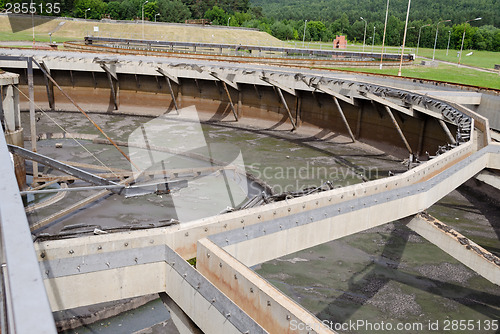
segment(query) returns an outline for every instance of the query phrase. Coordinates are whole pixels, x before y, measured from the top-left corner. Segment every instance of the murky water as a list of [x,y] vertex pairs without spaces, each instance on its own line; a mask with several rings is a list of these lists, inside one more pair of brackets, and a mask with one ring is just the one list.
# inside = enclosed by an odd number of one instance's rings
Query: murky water
[[[443,332],[447,320],[475,320],[484,325],[488,321],[500,319],[500,290],[405,227],[405,222],[395,222],[259,265],[257,272],[321,319],[335,326],[364,320],[366,324],[422,325],[422,330],[400,330],[394,332],[407,333]],[[268,184],[277,193],[297,190],[331,181],[338,187],[387,176],[388,172],[402,172],[406,168],[395,158],[348,145],[297,136],[292,141],[279,138],[266,131],[246,131],[232,127],[190,123],[177,126],[172,124],[147,126],[151,118],[94,115],[94,119],[114,138],[121,141],[140,143],[161,146],[163,150],[124,147],[124,151],[141,164],[147,165],[148,171],[213,167],[215,159],[221,165],[237,165]],[[42,233],[58,233],[64,226],[97,222],[101,228],[155,224],[161,220],[181,217],[181,222],[216,214],[228,206],[234,206],[262,189],[220,173],[189,178],[189,187],[161,196],[153,194],[133,198],[111,195],[72,215],[45,228]],[[464,195],[459,191],[451,194],[430,209],[430,213],[448,223],[492,251],[498,251],[500,230],[498,203],[482,207],[471,193]],[[57,159],[99,165],[97,158],[108,167],[134,171],[134,167],[112,146],[81,141],[89,153],[71,139],[39,141],[39,152]],[[154,312],[145,311],[115,318],[84,329],[78,329],[73,333],[102,332],[124,333],[158,320]],[[70,133],[98,134],[80,114],[49,114]],[[31,221],[37,221],[66,206],[88,197],[97,191],[67,193],[65,198],[56,204],[38,211],[29,217]],[[45,115],[38,124],[39,132],[62,132]],[[374,330],[359,328],[340,332],[370,333]],[[167,150],[180,145],[184,147],[182,154]],[[437,322],[441,331],[429,330]],[[162,134],[156,140],[147,133]],[[55,142],[63,144],[63,149],[55,149]]]

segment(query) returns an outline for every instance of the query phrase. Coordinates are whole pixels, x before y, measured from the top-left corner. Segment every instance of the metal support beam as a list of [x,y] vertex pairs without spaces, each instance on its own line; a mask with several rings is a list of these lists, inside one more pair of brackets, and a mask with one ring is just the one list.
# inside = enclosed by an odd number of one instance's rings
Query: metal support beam
[[178,113],[179,108],[176,99],[171,83],[171,81],[173,81],[178,85],[179,85],[179,81],[178,78],[173,76],[169,74],[159,67],[158,66],[157,71],[165,77],[167,84],[168,85],[170,94],[176,110]]
[[296,110],[295,116],[295,120],[297,127],[301,122],[301,115],[302,99],[300,94],[297,94],[296,101],[296,106],[295,110]]
[[119,104],[119,82],[118,77],[116,73],[116,71],[112,71],[105,63],[101,63],[100,65],[101,67],[106,73],[108,77],[109,82],[115,108],[115,110],[118,110]]
[[348,122],[342,109],[339,103],[337,98],[334,96],[332,96],[335,103],[337,107],[337,109],[346,128],[347,128],[350,138],[351,136],[352,142],[354,142],[356,141],[353,133]]
[[[47,77],[44,73],[44,77],[47,94],[49,106],[51,110],[54,110],[55,108],[54,87],[53,83]],[[38,62],[44,69],[48,74],[50,74],[50,70],[47,66],[43,61]]]
[[258,89],[257,85],[253,84],[255,85],[253,85],[256,93],[260,100],[262,97],[262,96],[259,90]]
[[[36,120],[35,115],[34,94],[34,90],[33,67],[33,58],[28,58],[27,63],[27,70],[29,97],[30,122],[30,127],[31,147],[32,151],[36,153],[37,151],[37,141]],[[35,161],[33,164],[33,183],[35,183],[38,176],[38,165]]]
[[199,328],[187,315],[165,292],[161,292],[159,295],[164,305],[169,312],[173,322],[180,334],[204,334]]
[[278,87],[276,87],[278,93],[281,100],[282,101],[287,112],[293,128],[292,131],[296,129],[297,128],[292,116],[292,115],[287,104],[282,92],[280,88]]
[[238,91],[240,90],[237,84],[237,83],[234,82],[230,80],[219,75],[218,73],[214,72],[209,72],[210,75],[219,81],[223,82],[232,87]]
[[221,81],[223,85],[225,91],[228,97],[230,105],[232,111],[236,121],[238,121],[238,117],[231,97],[225,81]]
[[403,107],[399,105],[381,97],[371,93],[366,93],[365,96],[373,101],[377,102],[387,107],[391,108],[409,116],[417,118],[418,117],[416,113],[412,110]]
[[362,104],[359,106],[358,113],[357,123],[356,132],[356,138],[358,138],[359,139],[361,131],[362,120],[364,104]]
[[[107,186],[111,185],[115,186],[119,184],[108,180],[87,172],[78,168],[67,165],[46,156],[38,154],[17,146],[12,145],[8,145],[9,151],[14,154],[18,155],[26,159],[32,160],[40,163],[46,166],[49,166],[65,173],[79,178],[80,179],[93,184]],[[114,190],[110,190],[118,193],[120,191]]]
[[413,154],[411,147],[408,142],[404,134],[396,120],[391,110],[388,106],[384,106],[388,114],[397,130],[400,136],[404,143],[410,154]]
[[264,76],[260,77],[261,80],[277,88],[279,88],[294,96],[296,96],[296,94],[295,89],[285,86],[278,82],[269,78],[268,78]]
[[417,152],[417,156],[420,156],[422,152],[424,139],[425,129],[427,121],[427,119],[425,116],[422,120],[422,122],[419,135],[419,140]]
[[319,84],[316,84],[311,86],[322,92],[330,95],[347,103],[352,105],[356,105],[353,99],[336,92],[333,90],[329,88]]
[[7,147],[3,131],[0,130],[0,164],[1,192],[2,198],[0,202],[0,256],[2,260],[2,272],[3,283],[0,287],[2,298],[1,303],[3,307],[2,328],[2,333],[16,333],[20,334],[43,333],[56,333],[56,329],[36,254],[33,247],[33,241],[17,184],[13,165],[10,161],[10,157]]
[[42,71],[48,78],[74,106],[97,128],[115,148],[130,162],[132,166],[133,166],[138,170],[142,170],[136,166],[132,161],[128,155],[119,148],[116,144],[92,119],[66,92],[62,89],[52,77],[51,75],[46,72],[45,71],[42,66],[40,66],[36,60],[33,60]]
[[439,119],[437,119],[438,122],[444,131],[447,137],[451,144],[456,144],[456,141],[446,124],[443,120]]
[[169,78],[170,80],[174,82],[178,85],[180,85],[180,83],[178,77],[175,76],[170,74],[160,67],[159,66],[156,70],[162,75]]
[[165,76],[166,81],[169,89],[170,94],[176,110],[178,112],[179,109],[177,103],[173,89],[172,90],[171,79],[167,76]]

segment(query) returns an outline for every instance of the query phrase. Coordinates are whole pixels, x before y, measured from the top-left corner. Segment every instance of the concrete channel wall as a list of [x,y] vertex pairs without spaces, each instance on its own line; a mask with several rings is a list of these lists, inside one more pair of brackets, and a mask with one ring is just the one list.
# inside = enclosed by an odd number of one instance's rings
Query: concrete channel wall
[[[275,68],[263,69],[251,66],[229,67],[222,65],[188,63],[163,63],[154,58],[150,61],[138,61],[139,57],[116,57],[98,58],[84,54],[79,57],[44,56],[40,60],[58,83],[82,108],[91,112],[98,112],[156,116],[174,110],[174,98],[179,108],[195,104],[204,114],[203,121],[227,121],[231,119],[231,102],[238,117],[262,119],[267,119],[292,125],[291,118],[298,125],[305,123],[316,126],[323,130],[346,134],[350,131],[355,138],[402,157],[408,156],[408,150],[384,106],[391,106],[397,122],[414,154],[424,157],[426,152],[433,155],[440,145],[450,143],[450,139],[435,117],[442,118],[453,135],[457,130],[456,125],[441,117],[439,107],[387,96],[383,89],[379,91],[379,86],[362,82],[356,83],[349,80],[312,75],[305,76],[294,70],[280,71]],[[36,101],[38,105],[46,110],[75,111],[75,107],[56,89],[49,85],[54,100],[51,106],[47,93],[46,81],[41,71],[35,70]],[[23,62],[1,61],[2,67],[21,74],[21,84],[26,83]],[[171,93],[164,76],[159,73],[158,68],[166,72],[180,83],[171,82]],[[114,89],[110,89],[110,78],[103,65],[108,67],[117,79],[112,79]],[[366,91],[373,95],[382,94],[376,103],[369,97],[362,95]],[[393,94],[417,96],[418,92],[401,91]],[[26,99],[21,95],[22,109],[27,109]],[[228,83],[226,93],[223,80]],[[282,91],[282,100],[277,90]],[[26,87],[22,85],[22,90],[26,92]],[[386,88],[394,92],[398,89]],[[429,99],[423,95],[421,99]],[[346,122],[342,120],[342,112]]]
[[[231,121],[242,117],[267,118],[287,124],[306,122],[321,128],[346,132],[347,127],[355,129],[356,137],[388,145],[399,145],[401,156],[405,150],[401,137],[408,138],[410,151],[421,153],[446,143],[450,138],[439,121],[446,121],[448,131],[456,131],[461,144],[405,173],[386,178],[258,207],[162,228],[82,237],[71,239],[35,242],[35,250],[51,307],[55,311],[155,293],[167,293],[202,330],[208,333],[329,332],[314,316],[273,288],[250,270],[249,266],[415,214],[425,209],[486,167],[497,168],[500,162],[500,145],[490,144],[487,122],[473,113],[455,108],[445,102],[409,91],[367,83],[286,72],[227,68],[214,65],[141,63],[123,59],[119,67],[109,59],[103,63],[87,57],[68,59],[45,58],[44,63],[59,84],[86,109],[98,112],[155,116],[173,109],[174,98],[182,106],[196,104],[205,108],[209,119]],[[39,72],[36,78],[38,103],[50,107],[50,88]],[[52,108],[71,112],[75,108],[66,102],[54,90]],[[314,329],[291,330],[291,321],[314,325]],[[22,65],[7,62],[1,65],[24,74]],[[198,270],[190,266],[185,260],[196,256],[200,264]],[[179,81],[169,93],[165,83]],[[480,139],[473,128],[478,122],[478,132],[487,131]],[[233,115],[230,108],[231,100],[236,107]],[[168,75],[159,75],[159,70],[168,71]],[[341,113],[346,115],[347,124],[342,121]]]

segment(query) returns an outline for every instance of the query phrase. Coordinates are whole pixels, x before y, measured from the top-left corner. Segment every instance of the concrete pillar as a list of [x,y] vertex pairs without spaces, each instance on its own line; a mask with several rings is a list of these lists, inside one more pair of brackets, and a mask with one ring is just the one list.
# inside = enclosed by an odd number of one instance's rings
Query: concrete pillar
[[[19,75],[10,73],[0,73],[1,99],[1,107],[0,118],[5,135],[6,141],[9,144],[23,147],[24,145],[23,129],[21,126],[21,122],[19,104],[19,93],[17,89],[17,86],[19,82]],[[26,187],[26,176],[25,159],[14,155],[14,163],[16,176],[19,188],[22,189]]]

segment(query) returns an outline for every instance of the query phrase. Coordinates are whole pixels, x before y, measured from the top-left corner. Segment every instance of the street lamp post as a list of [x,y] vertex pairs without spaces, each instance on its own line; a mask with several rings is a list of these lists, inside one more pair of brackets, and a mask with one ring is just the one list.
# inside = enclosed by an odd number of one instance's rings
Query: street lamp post
[[158,14],[155,14],[155,22],[157,22],[157,17],[160,16],[160,13],[156,13]]
[[389,0],[387,0],[387,5],[385,21],[384,29],[383,40],[382,47],[381,58],[380,65],[380,69],[382,69],[383,59],[384,48],[385,44],[385,40],[387,24],[388,16]]
[[448,56],[449,47],[450,43],[451,35],[451,31],[449,31],[449,37],[448,41],[447,48],[446,56]]
[[419,30],[418,40],[417,44],[416,57],[418,56],[418,52],[420,39],[422,28],[427,27],[425,26],[429,26],[432,24],[428,24],[421,26]]
[[142,39],[144,39],[144,5],[148,3],[148,0],[146,0],[142,5]]
[[434,48],[433,53],[433,60],[432,58],[433,62],[435,58],[435,54],[437,42],[438,32],[439,24],[444,22],[448,22],[452,20],[443,20],[445,21],[440,21],[437,23],[436,32]]
[[229,26],[229,24],[231,17],[229,17],[227,23],[228,28]]
[[466,21],[464,27],[463,37],[462,41],[461,46],[459,57],[458,66],[460,66],[461,59],[463,48],[465,35],[467,23],[473,21],[477,21],[483,19],[480,17],[474,19]]
[[374,51],[374,46],[375,32],[376,27],[374,26],[373,32],[372,43],[372,54]]
[[363,53],[365,50],[365,45],[366,37],[367,21],[362,17],[359,18],[364,21],[365,21],[364,37],[363,42]]
[[307,20],[305,20],[304,28],[303,37],[303,49],[305,46],[305,35],[307,24]]
[[91,10],[89,9],[91,8],[87,8],[85,11],[85,19],[87,19],[87,11]]
[[400,63],[398,72],[398,76],[401,76],[402,63],[403,59],[405,44],[408,26],[408,21],[410,8],[411,0],[408,0],[408,4],[406,20],[404,33],[403,40],[402,48],[401,52]]

